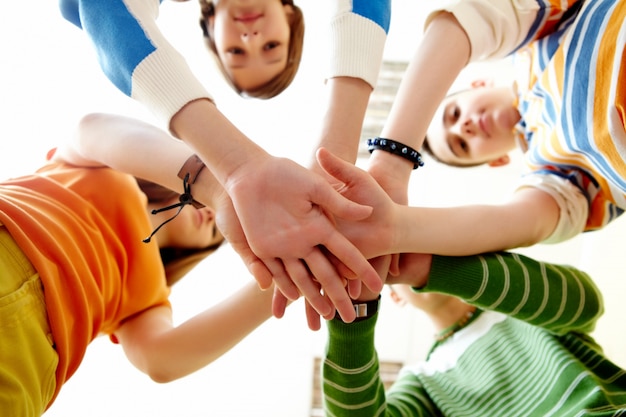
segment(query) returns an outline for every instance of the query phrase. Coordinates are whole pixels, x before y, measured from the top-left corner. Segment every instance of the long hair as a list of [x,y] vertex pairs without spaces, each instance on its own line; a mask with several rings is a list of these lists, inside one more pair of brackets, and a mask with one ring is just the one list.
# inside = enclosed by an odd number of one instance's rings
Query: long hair
[[[166,278],[168,286],[171,286],[185,275],[207,256],[216,250],[223,242],[223,240],[203,248],[195,249],[167,247],[160,249],[160,254],[165,270]],[[139,187],[146,196],[149,204],[169,204],[173,200],[178,200],[180,194],[160,185],[140,178],[136,178]]]
[[215,10],[213,2],[208,0],[199,0],[201,10],[201,14],[199,23],[202,30],[206,46],[211,52],[219,69],[228,83],[239,95],[261,99],[270,99],[280,94],[291,84],[297,73],[303,53],[304,33],[304,17],[301,9],[295,5],[293,0],[281,0],[281,4],[291,6],[293,10],[293,14],[289,17],[290,35],[286,67],[278,74],[266,83],[259,87],[251,90],[244,91],[234,84],[234,82],[228,74],[222,62],[219,58],[217,48],[208,28],[208,18],[214,16]]

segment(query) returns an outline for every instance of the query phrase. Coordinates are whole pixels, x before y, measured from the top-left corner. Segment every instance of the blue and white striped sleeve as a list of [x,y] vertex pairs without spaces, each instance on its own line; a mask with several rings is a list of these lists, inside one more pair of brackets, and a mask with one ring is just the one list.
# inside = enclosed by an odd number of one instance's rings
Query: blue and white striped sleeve
[[391,0],[334,0],[335,8],[331,22],[331,57],[328,78],[345,76],[363,79],[375,88],[380,69],[386,40],[389,29],[391,16]]
[[123,93],[143,104],[159,118],[168,124],[171,118],[187,103],[200,98],[212,98],[194,75],[184,58],[164,37],[156,23],[159,12],[160,0],[60,0],[59,4],[63,17],[83,30],[89,37],[96,50],[101,68],[110,81]]

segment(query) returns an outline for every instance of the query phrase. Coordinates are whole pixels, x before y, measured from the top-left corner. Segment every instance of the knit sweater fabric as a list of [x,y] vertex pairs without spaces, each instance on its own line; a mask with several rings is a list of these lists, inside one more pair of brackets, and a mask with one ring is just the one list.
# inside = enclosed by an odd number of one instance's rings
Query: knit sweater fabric
[[[164,36],[157,24],[160,0],[60,0],[60,6],[63,17],[84,31],[96,50],[100,65],[105,75],[121,92],[143,104],[168,126],[172,117],[189,102],[202,98],[213,98],[193,73],[185,59]],[[391,0],[341,0],[332,4],[337,6],[330,25],[331,33],[330,67],[327,77],[349,76],[363,79],[374,87],[378,75],[391,14]]]
[[607,416],[626,415],[626,373],[603,355],[601,349],[589,335],[603,310],[601,296],[591,279],[584,273],[572,267],[538,262],[518,254],[499,253],[458,258],[434,256],[428,285],[418,291],[432,291],[454,295],[485,310],[466,326],[444,341],[433,346],[426,360],[404,367],[393,386],[386,393],[378,372],[379,367],[374,338],[377,316],[350,325],[335,319],[328,322],[329,337],[323,369],[324,404],[327,416]]

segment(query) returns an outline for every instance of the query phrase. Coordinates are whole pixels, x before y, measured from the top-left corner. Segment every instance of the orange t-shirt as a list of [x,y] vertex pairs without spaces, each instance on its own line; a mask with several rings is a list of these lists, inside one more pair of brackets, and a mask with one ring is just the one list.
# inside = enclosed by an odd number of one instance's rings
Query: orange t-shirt
[[0,183],[0,219],[37,270],[43,284],[48,315],[59,358],[59,364],[56,372],[57,386],[55,397],[63,384],[76,371],[90,342],[100,334],[112,334],[124,320],[151,307],[169,305],[169,292],[157,244],[153,241],[147,244],[141,241],[152,232],[147,212],[147,198],[141,191],[133,177],[105,167],[85,168],[59,163],[49,163],[34,174],[6,181]]

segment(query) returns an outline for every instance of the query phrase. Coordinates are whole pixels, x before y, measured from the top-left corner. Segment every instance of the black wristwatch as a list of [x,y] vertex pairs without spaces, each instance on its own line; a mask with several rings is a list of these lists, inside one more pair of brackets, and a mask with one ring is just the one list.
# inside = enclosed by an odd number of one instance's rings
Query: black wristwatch
[[[353,301],[353,307],[357,316],[353,322],[361,321],[370,318],[376,314],[378,310],[381,297],[380,295],[374,300],[359,302],[361,301]],[[335,315],[335,319],[343,321],[341,317],[338,312]]]

